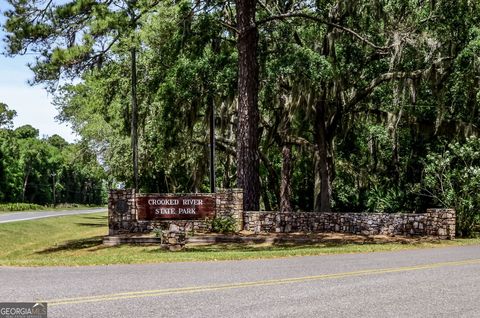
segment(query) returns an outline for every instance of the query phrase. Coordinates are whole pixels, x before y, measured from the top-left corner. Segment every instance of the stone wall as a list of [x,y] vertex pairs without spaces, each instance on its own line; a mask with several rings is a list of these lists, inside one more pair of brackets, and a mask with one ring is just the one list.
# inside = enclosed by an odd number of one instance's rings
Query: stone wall
[[[189,196],[210,196],[215,198],[215,217],[233,217],[237,222],[237,231],[242,229],[258,233],[263,232],[275,232],[279,233],[298,232],[339,232],[368,235],[395,235],[418,236],[431,236],[446,239],[453,239],[455,235],[455,211],[451,209],[428,209],[426,213],[419,214],[357,213],[342,213],[292,212],[288,213],[272,212],[243,212],[243,192],[239,189],[221,189],[215,194],[189,194]],[[109,222],[109,235],[149,232],[156,228],[167,230],[173,227],[183,232],[199,233],[211,231],[211,219],[197,220],[138,220],[136,198],[147,194],[137,194],[132,189],[110,190],[108,212]]]
[[[136,199],[151,194],[135,193],[135,189],[126,189],[122,190],[110,190],[108,207],[109,229],[109,235],[149,232],[156,228],[168,230],[173,226],[185,232],[190,232],[194,233],[210,231],[211,219],[193,220],[138,220]],[[201,196],[214,198],[216,203],[215,208],[215,215],[218,217],[233,217],[237,222],[239,231],[243,226],[243,192],[239,189],[219,189],[217,193],[199,194],[188,194],[189,197]],[[164,196],[174,196],[174,194],[158,194]]]
[[428,209],[426,213],[418,214],[409,214],[397,213],[393,214],[385,213],[339,213],[333,212],[327,213],[323,212],[319,213],[315,212],[291,212],[287,213],[273,212],[244,212],[244,230],[253,231],[257,233],[264,232],[275,232],[279,233],[298,232],[338,232],[368,235],[382,235],[431,236],[443,239],[453,239],[455,236],[455,211],[451,209]]

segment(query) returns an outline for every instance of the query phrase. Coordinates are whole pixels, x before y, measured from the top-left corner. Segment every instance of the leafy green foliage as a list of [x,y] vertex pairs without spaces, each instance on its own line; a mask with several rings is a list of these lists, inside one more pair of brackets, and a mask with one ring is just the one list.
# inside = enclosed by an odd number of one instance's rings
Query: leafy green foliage
[[12,121],[13,119],[16,115],[16,111],[14,110],[10,110],[8,106],[8,105],[5,104],[0,102],[0,128],[5,127],[5,128],[9,128],[11,127],[13,123]]
[[[101,204],[105,202],[106,194],[105,185],[103,181],[105,172],[89,148],[81,144],[70,144],[61,137],[56,135],[40,140],[38,130],[28,124],[14,129],[0,129],[0,202],[21,202],[44,205],[53,203],[55,191],[55,203],[63,202],[89,204]],[[30,209],[30,204],[20,205],[13,204],[14,209]]]
[[[475,1],[350,1],[328,0],[315,2],[299,0],[291,2],[267,2],[257,6],[259,82],[260,144],[259,150],[262,208],[279,209],[281,181],[291,184],[291,205],[294,210],[317,210],[323,182],[332,193],[328,200],[333,210],[385,212],[411,211],[422,212],[428,207],[439,203],[438,198],[423,195],[419,189],[426,186],[425,173],[433,164],[432,153],[443,154],[443,147],[460,147],[470,143],[466,138],[480,133],[479,27],[480,15]],[[70,123],[83,141],[73,148],[53,137],[45,148],[31,128],[23,127],[15,135],[3,132],[1,147],[0,193],[13,193],[18,200],[24,191],[27,200],[32,193],[47,198],[48,194],[23,185],[27,174],[33,183],[48,183],[48,169],[60,164],[63,170],[55,172],[64,180],[58,190],[76,187],[86,179],[96,180],[102,171],[94,162],[98,159],[107,170],[107,183],[124,182],[128,187],[133,184],[130,138],[130,48],[137,48],[140,187],[146,192],[208,192],[208,132],[211,109],[215,109],[217,186],[234,187],[236,183],[236,137],[238,60],[234,2],[212,1],[194,3],[190,1],[106,1],[74,0],[55,2],[46,10],[33,0],[11,1],[14,10],[7,12],[7,53],[18,54],[27,49],[37,52],[42,56],[32,67],[36,83],[51,84],[68,77],[78,77],[78,81],[61,86],[55,96],[61,120]],[[477,198],[459,191],[461,199],[444,202],[456,205],[459,215],[468,215]],[[282,148],[287,145],[292,148],[292,172],[288,179],[282,173]],[[3,110],[2,120],[7,127],[13,114]],[[469,169],[468,163],[457,159],[455,169]],[[466,229],[473,218],[460,216]],[[475,177],[470,186],[478,189]],[[49,167],[40,164],[49,158]],[[328,175],[319,173],[327,166]],[[85,162],[93,163],[87,168],[81,166]],[[84,153],[79,162],[73,159]],[[51,151],[62,154],[50,156]]]
[[4,203],[0,203],[0,211],[18,211],[39,210],[44,210],[46,206],[36,204],[28,203]]
[[212,232],[220,233],[224,234],[229,233],[233,233],[237,231],[236,227],[237,223],[233,217],[225,216],[221,216],[223,217],[216,217],[212,220],[211,225]]
[[469,137],[464,144],[458,142],[448,145],[443,152],[429,155],[427,157],[425,169],[425,176],[423,182],[423,190],[427,196],[432,197],[440,206],[444,207],[455,208],[457,219],[457,232],[462,236],[472,236],[475,229],[480,223],[480,193],[478,189],[480,182],[480,139],[476,137]]

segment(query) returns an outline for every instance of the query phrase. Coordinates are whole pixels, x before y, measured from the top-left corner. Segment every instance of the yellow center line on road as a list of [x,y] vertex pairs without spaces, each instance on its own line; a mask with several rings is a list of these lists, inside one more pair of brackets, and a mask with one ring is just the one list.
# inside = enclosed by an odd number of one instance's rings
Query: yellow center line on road
[[434,263],[412,266],[378,269],[372,269],[348,272],[289,278],[266,280],[247,282],[213,285],[198,286],[179,288],[173,288],[153,290],[137,291],[78,297],[57,299],[45,300],[49,306],[55,306],[71,304],[79,304],[83,303],[108,301],[147,297],[153,297],[169,295],[183,294],[232,289],[251,287],[255,287],[299,283],[318,280],[341,278],[356,276],[361,276],[390,273],[424,270],[450,266],[456,266],[480,264],[480,259],[473,259],[469,260]]

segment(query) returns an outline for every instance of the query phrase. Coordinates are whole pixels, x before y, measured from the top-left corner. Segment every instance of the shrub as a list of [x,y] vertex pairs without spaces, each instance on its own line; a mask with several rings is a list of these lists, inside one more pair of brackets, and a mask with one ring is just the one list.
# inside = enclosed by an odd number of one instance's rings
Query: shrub
[[212,220],[211,227],[213,232],[222,233],[232,233],[236,232],[236,221],[233,217],[227,216],[225,217],[217,217]]
[[476,228],[480,223],[480,139],[474,137],[470,137],[463,143],[456,143],[449,145],[441,154],[432,154],[428,156],[425,168],[425,175],[422,184],[424,194],[432,198],[440,205],[447,208],[454,208],[456,211],[456,227],[458,236],[473,236]]
[[156,238],[160,238],[160,243],[163,244],[164,238],[164,230],[160,227],[155,227],[152,231],[154,234]]
[[0,204],[0,211],[7,211],[9,212],[14,211],[18,211],[39,210],[44,210],[45,208],[44,206],[30,203],[3,203],[5,204]]

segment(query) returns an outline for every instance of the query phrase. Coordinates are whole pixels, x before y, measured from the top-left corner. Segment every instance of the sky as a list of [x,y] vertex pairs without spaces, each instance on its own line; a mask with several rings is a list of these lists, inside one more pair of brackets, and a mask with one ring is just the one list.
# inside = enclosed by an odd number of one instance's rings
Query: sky
[[[29,124],[38,129],[41,137],[56,134],[60,135],[69,142],[73,142],[77,137],[68,126],[55,120],[55,116],[59,113],[52,104],[52,97],[46,92],[42,86],[31,86],[26,82],[34,77],[31,70],[27,67],[27,63],[34,61],[35,55],[16,56],[12,58],[1,55],[0,57],[0,101],[6,104],[12,109],[16,111],[18,115],[14,119],[14,127],[18,127],[24,125]],[[0,25],[4,26],[5,19],[3,12],[10,8],[5,0],[0,0]],[[3,26],[0,30],[0,39],[2,39],[0,46],[0,52],[4,53],[5,49]]]

